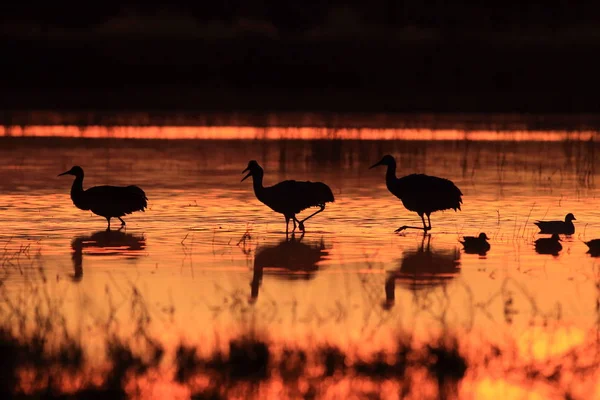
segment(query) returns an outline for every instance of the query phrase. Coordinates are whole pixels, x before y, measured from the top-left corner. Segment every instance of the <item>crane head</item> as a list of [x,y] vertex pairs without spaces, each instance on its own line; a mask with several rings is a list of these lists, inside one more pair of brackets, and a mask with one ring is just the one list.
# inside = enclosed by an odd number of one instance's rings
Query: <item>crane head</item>
[[69,175],[73,175],[77,177],[83,177],[84,173],[83,174],[83,169],[79,166],[73,166],[71,169],[58,175],[58,176]]
[[371,166],[369,169],[382,165],[390,166],[394,166],[395,164],[395,160],[393,156],[389,155],[385,155],[379,162]]
[[245,173],[248,172],[248,174],[240,181],[242,182],[248,178],[249,177],[259,172],[259,170],[262,171],[262,169],[258,163],[257,161],[253,160],[249,161],[247,168],[241,173]]

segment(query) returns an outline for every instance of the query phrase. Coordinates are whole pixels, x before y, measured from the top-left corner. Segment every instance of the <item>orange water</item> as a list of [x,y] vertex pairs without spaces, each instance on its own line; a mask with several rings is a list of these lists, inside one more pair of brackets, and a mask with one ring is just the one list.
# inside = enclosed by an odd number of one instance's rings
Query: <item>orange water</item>
[[[210,344],[251,328],[264,332],[273,340],[303,344],[321,342],[358,346],[365,353],[384,348],[401,332],[410,332],[423,343],[443,332],[453,332],[475,349],[482,340],[512,347],[522,359],[542,360],[563,354],[587,341],[598,330],[599,262],[588,255],[584,240],[600,237],[600,212],[595,182],[600,161],[593,157],[598,148],[593,142],[565,141],[536,142],[441,140],[436,141],[166,140],[144,141],[60,139],[25,139],[3,138],[0,153],[0,246],[3,250],[3,289],[10,298],[24,297],[42,273],[49,296],[58,298],[71,330],[91,329],[109,318],[114,308],[120,331],[126,332],[131,323],[129,305],[133,286],[143,298],[152,317],[151,329],[163,341],[173,344],[182,339]],[[329,184],[337,200],[306,224],[307,234],[291,246],[285,242],[285,220],[255,199],[250,181],[239,182],[249,159],[255,159],[265,168],[265,186],[287,179],[319,180]],[[430,238],[417,231],[395,234],[397,226],[420,224],[418,215],[407,211],[385,187],[383,168],[368,170],[385,152],[397,156],[399,176],[417,171],[453,179],[464,194],[462,211],[433,214]],[[75,208],[69,198],[70,176],[56,177],[75,164],[85,168],[84,186],[137,184],[145,190],[149,199],[149,210],[126,217],[127,229],[107,237],[105,219]],[[461,398],[494,398],[500,392],[510,397],[532,392],[544,398],[564,390],[529,385],[508,377],[483,374],[467,378]],[[563,238],[563,249],[557,257],[535,253],[532,242],[539,237],[534,219],[562,219],[570,211],[576,216],[576,234]],[[458,239],[463,235],[475,235],[483,231],[491,238],[491,251],[484,257],[462,253]],[[94,337],[83,339],[94,356]],[[599,390],[593,386],[580,386],[579,391]]]

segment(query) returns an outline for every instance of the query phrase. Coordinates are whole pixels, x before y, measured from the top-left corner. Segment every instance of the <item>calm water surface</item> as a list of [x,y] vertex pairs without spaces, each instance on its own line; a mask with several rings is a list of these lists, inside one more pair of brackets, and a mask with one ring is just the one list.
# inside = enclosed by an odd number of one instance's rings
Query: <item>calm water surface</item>
[[[389,348],[399,334],[409,333],[422,344],[439,336],[456,336],[474,361],[482,342],[510,350],[512,357],[526,363],[557,359],[595,342],[599,326],[600,273],[598,260],[590,256],[583,241],[600,237],[597,143],[589,141],[398,140],[382,141],[329,140],[140,140],[1,137],[0,142],[0,237],[4,299],[25,308],[33,306],[32,288],[41,286],[48,297],[59,303],[69,329],[78,333],[94,358],[97,326],[111,320],[124,336],[133,329],[131,296],[142,297],[151,321],[148,328],[169,347],[181,341],[202,342],[206,349],[251,328],[278,343],[326,343],[367,353]],[[256,200],[250,181],[239,182],[249,159],[257,159],[265,169],[265,186],[287,179],[326,181],[337,200],[306,224],[307,233],[286,242],[284,219]],[[410,212],[385,188],[384,168],[367,169],[388,152],[398,159],[398,176],[418,172],[451,178],[463,191],[463,210],[434,213],[430,237],[416,231],[394,234],[400,225],[420,225],[419,216]],[[105,219],[74,208],[69,196],[71,176],[56,177],[75,164],[85,168],[84,186],[137,184],[147,191],[149,210],[126,217],[127,229],[106,233]],[[459,389],[460,398],[538,397],[562,397],[567,389],[575,397],[591,393],[600,396],[597,379],[580,378],[575,374],[558,382],[533,383],[504,374],[469,370]],[[564,238],[559,256],[536,254],[532,242],[540,236],[532,222],[538,219],[561,219],[571,211],[576,217],[576,234]],[[458,239],[486,231],[492,247],[486,256],[464,254]],[[327,396],[343,396],[340,388]],[[6,317],[10,306],[1,308]]]

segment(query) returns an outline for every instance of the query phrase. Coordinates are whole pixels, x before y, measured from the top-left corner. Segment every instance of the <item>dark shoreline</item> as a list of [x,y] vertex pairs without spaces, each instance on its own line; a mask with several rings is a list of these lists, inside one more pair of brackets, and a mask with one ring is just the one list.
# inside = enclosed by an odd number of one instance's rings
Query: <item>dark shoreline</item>
[[537,115],[560,114],[591,114],[600,112],[600,101],[597,93],[568,93],[564,91],[544,92],[499,91],[471,92],[435,92],[426,88],[422,91],[416,90],[404,90],[398,93],[389,93],[382,90],[277,89],[267,88],[248,89],[226,88],[221,89],[173,85],[132,87],[127,89],[127,83],[123,82],[120,88],[97,88],[93,87],[61,88],[5,88],[0,99],[1,110],[14,112],[34,110],[50,110],[64,112],[81,111],[142,112],[233,113],[286,113],[291,112],[344,113],[450,114],[530,114]]
[[7,40],[0,43],[4,71],[1,77],[0,109],[6,114],[28,110],[116,112],[187,113],[298,113],[302,112],[331,113],[467,114],[514,113],[538,115],[596,113],[600,111],[600,59],[594,55],[600,51],[600,41],[565,42],[558,38],[540,38],[536,41],[518,40],[492,41],[471,36],[450,36],[433,39],[399,40],[395,39],[289,40],[255,37],[228,39],[109,38],[90,40]]

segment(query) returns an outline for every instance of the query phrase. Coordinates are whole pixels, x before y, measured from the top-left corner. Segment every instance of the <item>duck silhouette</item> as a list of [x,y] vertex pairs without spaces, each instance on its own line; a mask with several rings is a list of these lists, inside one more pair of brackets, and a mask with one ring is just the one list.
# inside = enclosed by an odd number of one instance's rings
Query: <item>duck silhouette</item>
[[[391,308],[395,301],[395,287],[397,283],[412,291],[416,291],[427,288],[444,285],[449,281],[457,277],[460,272],[460,252],[458,248],[432,250],[430,245],[431,235],[426,233],[423,238],[421,244],[415,249],[405,250],[402,255],[399,269],[389,272],[385,285],[386,301],[383,308]],[[427,244],[425,247],[425,240],[427,240]]]
[[576,219],[572,213],[568,213],[565,217],[565,221],[537,221],[533,223],[541,229],[539,233],[546,234],[559,234],[572,235],[575,231],[575,227],[572,221]]
[[319,243],[302,243],[303,235],[297,240],[293,233],[290,238],[287,238],[281,241],[276,245],[263,245],[258,248],[255,255],[253,267],[253,276],[251,284],[251,292],[250,301],[255,302],[258,296],[260,285],[265,274],[281,279],[290,280],[309,280],[315,277],[319,269],[319,263],[327,257],[330,251],[326,249],[325,243],[321,240]]
[[478,254],[484,256],[489,251],[491,247],[487,240],[489,240],[486,234],[483,232],[476,236],[464,236],[462,241],[458,241],[463,245],[465,253],[470,254]]
[[537,253],[542,254],[550,254],[558,257],[558,253],[562,250],[562,246],[560,243],[560,238],[558,234],[554,234],[549,238],[540,238],[535,241],[535,249]]

